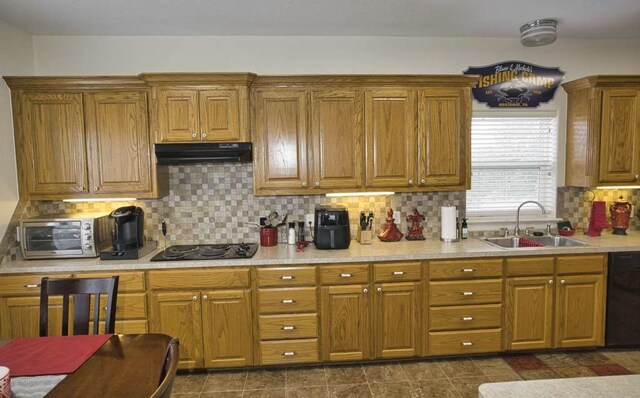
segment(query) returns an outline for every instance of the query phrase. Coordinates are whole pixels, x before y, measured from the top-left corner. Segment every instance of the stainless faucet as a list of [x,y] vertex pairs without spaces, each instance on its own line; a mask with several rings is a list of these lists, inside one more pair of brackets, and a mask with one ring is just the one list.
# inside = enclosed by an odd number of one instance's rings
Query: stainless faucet
[[520,211],[523,206],[528,203],[532,203],[537,205],[541,208],[542,212],[542,214],[546,214],[546,211],[542,204],[536,201],[526,201],[522,203],[521,203],[518,208],[517,210],[516,223],[514,231],[514,236],[519,236],[520,234],[519,221]]

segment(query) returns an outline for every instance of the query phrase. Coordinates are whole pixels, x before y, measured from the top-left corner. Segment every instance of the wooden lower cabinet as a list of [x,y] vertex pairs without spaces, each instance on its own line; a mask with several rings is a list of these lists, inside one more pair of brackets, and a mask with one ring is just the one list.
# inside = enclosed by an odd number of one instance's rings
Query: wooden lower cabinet
[[515,278],[507,279],[506,293],[507,291],[505,326],[506,331],[507,349],[512,350],[543,349],[553,347],[553,304],[554,282],[553,275],[548,276]]
[[419,318],[419,282],[406,282],[404,283],[385,283],[376,285],[374,312],[374,320],[375,350],[376,358],[387,358],[410,357],[418,356],[420,350],[418,346],[420,325]]
[[[9,339],[33,337],[39,337],[40,296],[31,296],[29,297],[8,297],[1,299],[3,331],[2,339]],[[48,331],[48,335],[53,336],[57,336],[61,335],[62,329],[62,297],[49,298],[49,305],[48,314],[49,318]],[[70,312],[70,323],[72,326],[72,315]]]
[[604,313],[604,275],[577,275],[557,276],[557,290],[556,337],[556,347],[574,347],[597,346],[604,343],[603,317]]

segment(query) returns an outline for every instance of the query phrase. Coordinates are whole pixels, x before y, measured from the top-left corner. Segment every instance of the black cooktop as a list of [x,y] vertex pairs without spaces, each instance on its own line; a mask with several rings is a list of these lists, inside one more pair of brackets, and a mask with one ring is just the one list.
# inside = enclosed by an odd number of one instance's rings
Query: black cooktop
[[258,248],[258,243],[241,243],[239,244],[213,244],[191,245],[178,245],[170,246],[153,257],[150,261],[203,260],[228,259],[250,258],[254,256]]

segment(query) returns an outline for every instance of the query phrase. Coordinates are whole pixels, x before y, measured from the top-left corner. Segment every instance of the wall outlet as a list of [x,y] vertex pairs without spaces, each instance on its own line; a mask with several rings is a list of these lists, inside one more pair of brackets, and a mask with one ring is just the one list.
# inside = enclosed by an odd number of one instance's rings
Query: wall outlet
[[314,214],[305,214],[305,228],[313,228],[314,226]]

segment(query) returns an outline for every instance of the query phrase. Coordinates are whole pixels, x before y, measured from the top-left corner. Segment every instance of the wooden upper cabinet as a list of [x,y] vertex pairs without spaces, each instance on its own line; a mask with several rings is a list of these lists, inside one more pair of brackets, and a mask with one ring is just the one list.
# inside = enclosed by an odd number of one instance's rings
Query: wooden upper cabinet
[[566,171],[565,180],[566,185],[584,187],[614,185],[636,185],[640,183],[640,75],[591,76],[562,84],[568,94]]
[[322,189],[331,188],[361,188],[363,184],[364,158],[363,92],[351,90],[328,90],[326,91],[313,91],[311,95],[311,152],[313,175],[313,187]]
[[367,90],[365,96],[366,165],[366,187],[390,188],[397,187],[410,187],[417,184],[416,177],[417,144],[416,135],[416,110],[415,90],[387,89],[385,90]]
[[604,304],[605,300],[604,287],[604,274],[595,275],[575,275],[559,276],[555,279],[558,281],[556,324],[556,347],[591,347],[604,345]]
[[309,173],[307,154],[307,136],[308,132],[307,109],[307,92],[299,90],[273,90],[258,91],[255,97],[256,103],[255,126],[254,167],[254,188],[256,192],[264,191],[269,192],[274,189],[306,189],[309,185],[308,179]]
[[16,116],[16,146],[21,178],[27,185],[29,194],[43,195],[52,194],[72,194],[86,191],[87,177],[82,94],[78,92],[26,92],[21,95],[14,93],[14,104],[19,102],[19,107],[14,109]]
[[152,189],[151,183],[150,144],[147,116],[147,97],[145,92],[103,92],[89,93],[85,97],[86,120],[89,174],[89,188],[91,192],[110,193],[122,193],[148,191]]
[[419,151],[419,185],[432,187],[445,186],[451,187],[458,186],[462,189],[471,187],[466,166],[470,155],[467,141],[470,135],[470,111],[469,106],[470,88],[431,88],[427,90],[418,90],[418,129]]
[[240,118],[239,93],[237,89],[209,90],[199,92],[199,96],[200,136],[202,140],[213,141],[243,141],[247,139],[241,134],[239,118]]
[[158,91],[158,138],[160,142],[175,142],[196,140],[200,140],[200,135],[198,119],[198,92],[194,90],[167,89],[163,88]]
[[640,90],[626,89],[605,89],[602,93],[602,119],[599,174],[599,181],[605,183],[618,183],[635,182],[640,181]]

